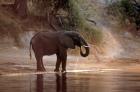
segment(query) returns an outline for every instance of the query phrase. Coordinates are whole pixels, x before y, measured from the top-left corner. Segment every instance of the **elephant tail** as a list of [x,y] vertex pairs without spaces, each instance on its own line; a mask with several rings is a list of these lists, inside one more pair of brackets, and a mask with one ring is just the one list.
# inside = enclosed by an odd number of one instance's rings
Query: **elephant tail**
[[32,47],[32,42],[30,42],[29,52],[30,54],[30,61],[32,59],[32,55],[31,51]]

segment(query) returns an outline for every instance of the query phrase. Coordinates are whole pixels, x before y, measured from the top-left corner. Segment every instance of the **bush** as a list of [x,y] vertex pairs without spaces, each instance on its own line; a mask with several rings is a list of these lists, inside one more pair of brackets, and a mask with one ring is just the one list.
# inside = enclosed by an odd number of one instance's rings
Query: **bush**
[[[76,30],[78,29],[81,33],[85,32],[87,35],[88,36],[84,36],[88,39],[92,39],[94,38],[98,43],[101,36],[101,32],[99,32],[99,29],[96,29],[91,26],[88,24],[87,23],[86,16],[83,14],[82,5],[86,4],[89,1],[81,0],[32,0],[34,1],[33,4],[34,4],[36,8],[35,9],[35,13],[43,14],[42,13],[42,12],[46,15],[47,12],[49,12],[50,16],[53,16],[53,13],[55,17],[56,16],[55,20],[56,19],[58,23],[59,24],[61,24],[58,26],[65,30]],[[61,10],[62,12],[63,10],[63,15],[59,14]],[[50,8],[50,12],[49,10]],[[65,13],[67,14],[64,14]],[[63,16],[64,15],[66,16]]]
[[85,4],[83,0],[69,0],[69,5],[70,19],[70,24],[71,24],[77,29],[78,29],[81,34],[87,39],[91,42],[93,42],[100,43],[102,39],[102,34],[100,30],[92,26],[87,23],[86,17],[82,12],[81,4]]
[[113,16],[117,18],[115,19],[119,19],[121,23],[122,24],[135,23],[137,28],[139,25],[140,27],[140,4],[136,3],[135,0],[121,0],[111,3],[109,7],[108,6],[108,10],[109,14],[113,15]]

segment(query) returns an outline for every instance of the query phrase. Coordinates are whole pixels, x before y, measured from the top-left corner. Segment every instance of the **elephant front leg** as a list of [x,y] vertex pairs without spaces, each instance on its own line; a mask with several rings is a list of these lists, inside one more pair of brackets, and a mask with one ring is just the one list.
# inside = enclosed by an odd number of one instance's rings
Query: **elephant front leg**
[[57,59],[55,68],[54,72],[59,72],[59,68],[61,63],[61,58],[59,54],[57,54]]
[[62,62],[62,73],[65,73],[66,71],[66,65],[67,61],[66,63],[67,59],[67,53],[65,53],[64,55],[63,53]]

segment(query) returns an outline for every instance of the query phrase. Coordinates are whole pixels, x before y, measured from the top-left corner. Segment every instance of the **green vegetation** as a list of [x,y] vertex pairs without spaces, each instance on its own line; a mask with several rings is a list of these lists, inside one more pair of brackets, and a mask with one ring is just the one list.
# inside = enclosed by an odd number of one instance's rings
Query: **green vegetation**
[[[44,15],[48,15],[45,13],[49,13],[51,17],[52,16],[56,16],[55,17],[57,16],[57,18],[54,19],[58,19],[58,18],[58,16],[60,20],[56,20],[60,23],[57,23],[61,25],[58,25],[62,27],[62,29],[70,31],[68,30],[77,30],[81,33],[91,42],[94,40],[92,39],[97,40],[93,42],[101,43],[100,42],[102,38],[102,34],[101,31],[97,28],[94,27],[96,26],[90,25],[88,24],[86,18],[87,20],[88,15],[90,15],[96,14],[94,12],[94,9],[89,9],[92,10],[93,10],[88,12],[89,8],[88,10],[89,6],[87,5],[86,4],[90,1],[80,0],[56,0],[54,4],[54,0],[47,1],[41,0],[33,0],[36,8],[36,13],[42,14],[42,11],[44,12]],[[61,14],[60,11],[63,11]],[[91,14],[91,11],[93,13]],[[83,9],[86,8],[85,10]],[[41,13],[39,13],[40,11]],[[50,9],[52,10],[49,10]],[[64,14],[65,13],[67,14]]]
[[[93,42],[100,43],[102,38],[102,34],[100,30],[97,28],[96,28],[93,26],[89,24],[88,25],[86,18],[87,20],[87,17],[84,13],[83,15],[84,10],[82,9],[82,5],[86,3],[85,2],[84,0],[70,0],[69,3],[69,8],[71,16],[70,16],[71,18],[69,19],[73,20],[70,22],[74,23],[73,25],[78,29],[80,33],[82,33],[85,38],[86,38],[91,42]],[[85,6],[84,8],[86,8]]]
[[[96,12],[94,8],[88,5],[89,3],[89,1],[81,0],[29,0],[28,11],[28,15],[24,20],[19,16],[15,14],[14,13],[14,9],[12,12],[11,10],[9,11],[0,7],[0,11],[2,12],[0,15],[0,28],[1,32],[0,33],[1,37],[7,35],[13,38],[18,45],[19,43],[19,35],[26,31],[35,30],[35,31],[46,30],[46,28],[49,28],[49,20],[51,20],[51,21],[54,26],[58,26],[62,28],[60,29],[67,30],[73,30],[77,31],[83,35],[90,43],[100,43],[102,39],[102,34],[99,28],[96,27],[95,24],[91,23],[90,24],[88,20],[87,22],[87,18],[89,18],[89,16],[94,17],[94,14],[96,14]],[[59,23],[56,23],[57,22]],[[63,23],[60,23],[61,22]]]
[[134,23],[136,26],[137,29],[140,25],[140,4],[138,3],[134,0],[121,0],[111,3],[109,7],[108,6],[108,10],[109,14],[114,15],[112,16],[116,17],[116,19],[120,21],[122,25],[125,24],[125,25],[129,23]]

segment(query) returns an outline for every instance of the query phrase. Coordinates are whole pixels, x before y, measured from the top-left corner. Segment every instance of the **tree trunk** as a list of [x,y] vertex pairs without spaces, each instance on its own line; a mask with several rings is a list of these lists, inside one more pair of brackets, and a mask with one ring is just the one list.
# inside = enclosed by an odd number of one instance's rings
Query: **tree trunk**
[[15,0],[14,5],[14,9],[17,14],[22,17],[27,17],[27,0]]

